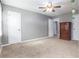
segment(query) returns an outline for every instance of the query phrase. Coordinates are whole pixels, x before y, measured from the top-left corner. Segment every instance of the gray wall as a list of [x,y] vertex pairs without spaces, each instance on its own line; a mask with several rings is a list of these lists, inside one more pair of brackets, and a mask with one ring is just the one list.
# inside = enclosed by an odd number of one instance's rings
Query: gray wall
[[65,14],[63,14],[57,17],[58,18],[60,18],[60,22],[71,22],[72,20],[72,15],[69,13]]
[[68,14],[66,15],[64,15],[60,17],[60,22],[72,22],[72,15]]
[[22,26],[22,41],[32,39],[43,37],[49,36],[48,35],[48,18],[51,18],[49,17],[48,16],[37,13],[29,11],[28,11],[21,9],[9,6],[5,5],[3,5],[3,37],[2,42],[3,44],[7,44],[8,43],[7,34],[7,18],[6,20],[7,15],[7,11],[13,11],[21,13],[22,18],[21,16]]
[[22,39],[25,40],[37,38],[44,37],[48,36],[48,17],[46,16],[35,13],[29,12],[24,12],[22,15],[22,20],[23,18],[22,23],[22,34],[23,32]]
[[1,2],[0,5],[0,43],[1,45],[1,41],[2,35],[1,37],[2,31],[1,33],[2,29],[2,13]]

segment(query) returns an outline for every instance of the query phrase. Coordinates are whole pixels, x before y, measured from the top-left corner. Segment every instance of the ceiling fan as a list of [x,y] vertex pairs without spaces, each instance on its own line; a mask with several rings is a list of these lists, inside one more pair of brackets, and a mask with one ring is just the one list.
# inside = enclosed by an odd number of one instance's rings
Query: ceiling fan
[[[55,5],[51,2],[48,3],[44,5],[46,6],[42,7],[40,7],[38,8],[43,10],[43,12],[49,11],[52,12],[55,12],[55,8],[61,8],[61,6],[59,5]],[[74,3],[75,1],[76,0],[71,0],[71,3]]]
[[44,7],[39,7],[39,9],[43,9],[43,12],[50,11],[51,12],[55,12],[55,8],[61,8],[61,6],[59,5],[55,5],[51,2],[47,3]]

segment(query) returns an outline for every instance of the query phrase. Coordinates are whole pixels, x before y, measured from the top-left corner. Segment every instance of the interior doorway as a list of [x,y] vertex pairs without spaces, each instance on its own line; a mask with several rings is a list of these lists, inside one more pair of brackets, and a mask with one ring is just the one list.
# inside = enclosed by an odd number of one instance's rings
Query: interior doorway
[[58,22],[56,21],[53,22],[53,27],[54,37],[58,37]]
[[59,30],[60,32],[59,25],[59,18],[55,18],[57,19],[49,19],[49,37],[54,37],[59,38]]

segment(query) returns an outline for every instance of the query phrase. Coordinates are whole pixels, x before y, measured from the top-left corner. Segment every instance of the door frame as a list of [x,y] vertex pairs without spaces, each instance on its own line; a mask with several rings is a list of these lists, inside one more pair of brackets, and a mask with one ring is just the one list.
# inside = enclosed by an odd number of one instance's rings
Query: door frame
[[54,37],[53,27],[53,23],[56,22],[58,23],[58,33],[57,38],[61,37],[60,36],[60,27],[59,22],[60,24],[60,18],[56,18],[54,19],[48,19],[48,27],[49,25],[48,30],[49,28],[48,33],[49,31],[48,36],[50,37]]

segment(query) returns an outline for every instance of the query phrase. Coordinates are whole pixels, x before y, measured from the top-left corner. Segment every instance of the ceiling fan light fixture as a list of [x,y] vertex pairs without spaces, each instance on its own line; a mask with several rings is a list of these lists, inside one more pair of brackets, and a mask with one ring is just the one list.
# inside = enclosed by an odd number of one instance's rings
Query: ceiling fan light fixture
[[72,16],[71,14],[72,18],[73,19],[74,19],[74,15],[76,12],[76,10],[74,8],[72,11]]
[[72,11],[72,14],[75,14],[76,12],[76,10],[74,8]]
[[52,11],[52,8],[49,9],[48,7],[47,11],[50,12]]

